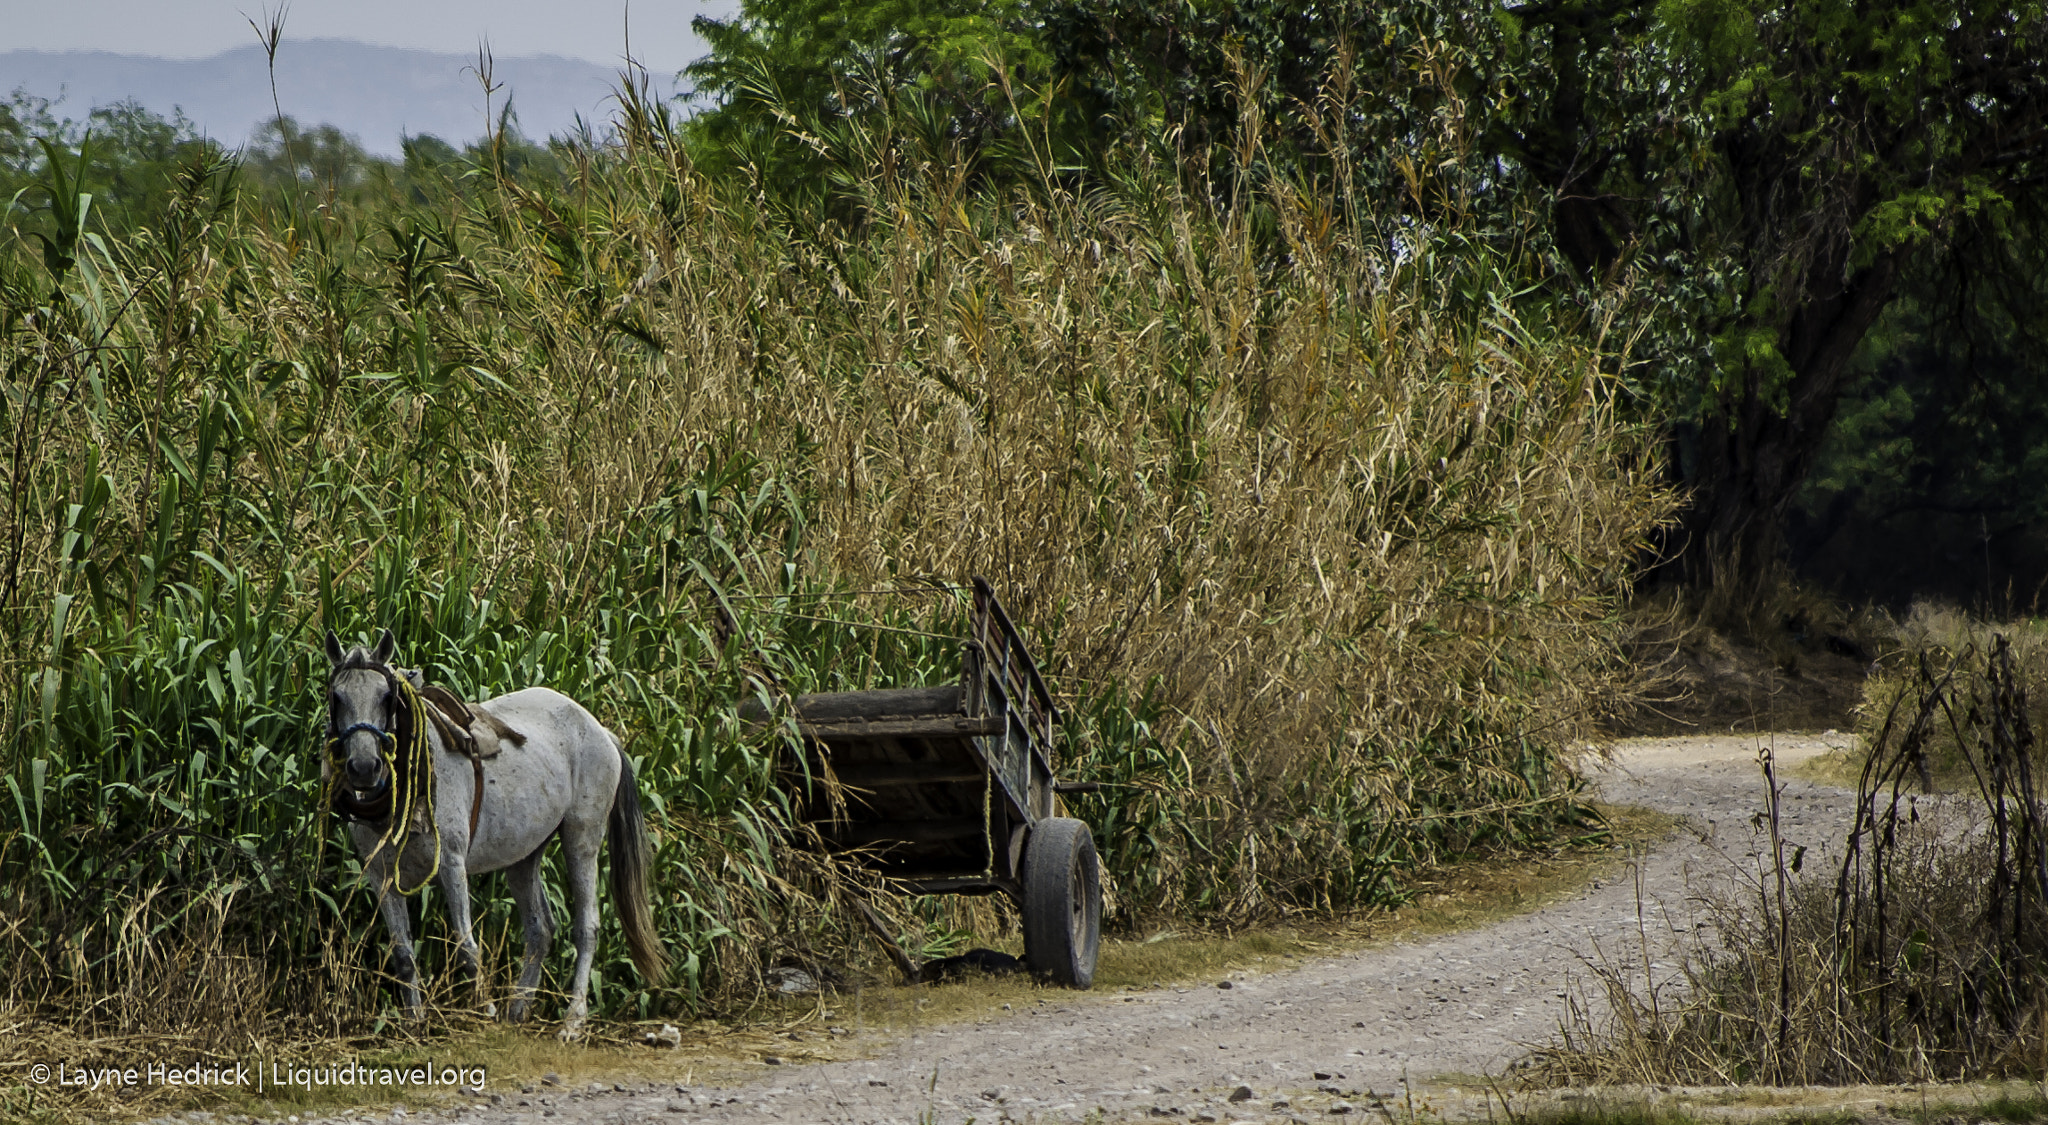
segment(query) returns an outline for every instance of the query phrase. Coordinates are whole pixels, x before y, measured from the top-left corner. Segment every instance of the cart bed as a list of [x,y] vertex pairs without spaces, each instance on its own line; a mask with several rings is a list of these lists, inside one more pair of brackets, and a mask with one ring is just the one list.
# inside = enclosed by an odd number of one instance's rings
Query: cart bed
[[1058,713],[1033,661],[1009,619],[984,582],[977,578],[973,636],[963,647],[961,682],[949,685],[803,695],[792,701],[791,713],[802,738],[803,754],[785,765],[784,783],[797,797],[802,816],[830,850],[856,851],[876,870],[928,892],[986,893],[999,890],[1018,898],[1023,841],[1030,825],[1054,812],[1052,740]]

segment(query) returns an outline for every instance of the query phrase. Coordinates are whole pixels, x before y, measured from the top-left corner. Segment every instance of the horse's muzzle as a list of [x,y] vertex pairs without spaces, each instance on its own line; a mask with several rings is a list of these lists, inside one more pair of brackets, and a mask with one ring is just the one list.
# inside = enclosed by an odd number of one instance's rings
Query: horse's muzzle
[[367,763],[363,763],[352,756],[344,766],[350,788],[360,797],[370,796],[384,787],[388,783],[388,779],[382,776],[384,763],[374,758]]

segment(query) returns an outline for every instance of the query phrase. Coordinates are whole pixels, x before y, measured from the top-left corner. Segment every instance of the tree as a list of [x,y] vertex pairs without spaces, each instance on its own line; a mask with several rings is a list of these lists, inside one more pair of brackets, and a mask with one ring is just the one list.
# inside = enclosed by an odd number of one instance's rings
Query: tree
[[690,122],[691,151],[699,166],[717,172],[751,166],[766,184],[785,188],[819,176],[823,166],[802,135],[864,119],[908,117],[919,123],[932,143],[951,146],[973,157],[1019,125],[1010,93],[1032,90],[1045,71],[1045,52],[1023,1],[918,3],[913,0],[744,0],[739,17],[728,22],[699,16],[693,26],[712,49],[708,57],[686,69],[700,94],[715,104]]
[[6,102],[0,104],[0,185],[8,196],[33,174],[43,156],[35,137],[59,135],[61,126],[51,112],[51,101],[31,95],[25,88],[16,87]]
[[1095,136],[1076,148],[1103,151],[1111,138],[1134,143],[1167,135],[1183,152],[1222,154],[1225,168],[1246,109],[1257,109],[1277,157],[1288,163],[1324,148],[1307,119],[1330,86],[1344,84],[1337,72],[1350,72],[1354,130],[1388,142],[1420,120],[1412,110],[1436,104],[1429,82],[1416,82],[1407,65],[1416,42],[1415,6],[1363,4],[1354,0],[1248,0],[1244,2],[1161,5],[1144,0],[1040,0],[1036,7],[1060,92],[1079,106],[1076,117],[1093,125]]
[[1792,565],[1840,573],[1857,596],[1899,601],[1927,595],[2002,612],[2035,611],[2048,584],[2048,367],[2048,248],[2038,220],[2016,219],[2011,236],[1981,237],[1923,257],[1902,279],[1898,296],[1865,341],[1837,416],[1789,523]]
[[132,98],[91,110],[84,130],[92,137],[94,209],[103,222],[116,229],[160,224],[170,196],[166,188],[181,170],[216,164],[224,158],[219,145],[201,136],[192,122],[177,109],[168,117],[154,113]]
[[[50,208],[49,186],[70,175],[81,177],[65,189],[92,195],[85,213],[94,229],[123,235],[144,227],[161,227],[178,193],[171,187],[180,177],[207,179],[224,173],[227,159],[219,145],[199,135],[194,125],[177,110],[167,118],[130,99],[91,109],[84,122],[55,117],[50,102],[19,89],[0,108],[0,222]],[[49,156],[54,151],[68,161],[76,152],[86,153],[86,163],[53,180]],[[6,215],[6,200],[14,200],[18,215]]]
[[[1428,198],[1402,196],[1394,174],[1464,162],[1462,205],[1487,213],[1480,225],[1513,232],[1516,212],[1533,211],[1564,270],[1546,296],[1567,307],[1620,280],[1632,283],[1644,406],[1669,428],[1674,474],[1693,497],[1659,570],[1741,602],[1779,563],[1784,521],[1830,430],[1859,345],[1909,273],[1966,281],[2021,276],[2006,251],[2039,235],[2043,191],[2048,23],[2038,2],[1974,8],[1944,0],[1533,0],[1500,8],[1469,3],[1152,5],[1138,0],[1048,0],[1045,26],[1060,75],[1096,118],[1217,140],[1235,124],[1233,77],[1251,68],[1266,76],[1264,111],[1297,156],[1312,164],[1318,141],[1303,111],[1325,98],[1339,74],[1363,88],[1346,119],[1391,161],[1347,170],[1356,188],[1434,220]],[[1469,138],[1469,151],[1432,141],[1447,130]],[[1926,331],[1960,330],[1953,317]]]
[[[990,9],[917,8],[896,0],[749,0],[738,22],[702,24],[714,55],[690,72],[722,102],[696,125],[707,149],[764,169],[771,153],[793,183],[817,176],[799,135],[869,111],[887,89],[930,91],[956,135],[980,141],[1018,130],[989,97],[997,85],[974,59],[1011,59],[1010,88],[1034,81],[1052,100],[1033,109],[1033,135],[1057,139],[1053,160],[1094,178],[1115,175],[1099,154],[1151,143],[1228,172],[1246,113],[1260,115],[1266,140],[1249,158],[1343,187],[1392,216],[1441,228],[1446,218],[1553,254],[1557,273],[1534,295],[1570,315],[1626,285],[1642,410],[1670,433],[1671,470],[1692,498],[1658,571],[1741,602],[1780,565],[1785,518],[1816,463],[1856,369],[1851,360],[1908,277],[2017,278],[2013,246],[2040,238],[2048,163],[2048,10],[2037,0],[1970,6],[1951,0],[1532,0],[1500,6],[1463,0],[1151,3],[1146,0],[1014,0]],[[1331,122],[1353,134],[1338,148],[1371,156],[1337,166]],[[1913,322],[1930,333],[1967,327],[1953,318]]]
[[259,182],[272,186],[302,185],[346,193],[368,181],[379,163],[363,149],[358,139],[331,124],[322,124],[306,130],[294,118],[286,114],[262,125],[244,157],[246,167]]
[[1913,0],[1666,0],[1541,0],[1514,8],[1508,58],[1525,57],[1544,90],[1527,114],[1498,122],[1495,142],[1553,195],[1553,232],[1563,252],[1590,275],[1633,264],[1660,293],[1659,327],[1650,354],[1663,407],[1673,415],[1674,464],[1693,498],[1667,556],[1667,570],[1740,599],[1777,564],[1784,520],[1832,425],[1860,342],[1893,300],[1905,272],[1941,269],[1972,275],[1994,267],[1986,246],[2017,238],[2041,207],[2048,107],[2048,18],[2038,3],[1982,7]]

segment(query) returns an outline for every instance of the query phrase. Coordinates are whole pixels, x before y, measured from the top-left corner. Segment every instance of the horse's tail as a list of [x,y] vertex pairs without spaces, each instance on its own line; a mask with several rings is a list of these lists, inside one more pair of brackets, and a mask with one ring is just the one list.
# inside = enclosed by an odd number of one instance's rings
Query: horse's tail
[[620,748],[621,771],[618,787],[610,812],[608,828],[610,851],[609,880],[614,906],[619,915],[633,961],[645,982],[655,986],[664,980],[667,967],[651,914],[648,884],[649,846],[633,768]]

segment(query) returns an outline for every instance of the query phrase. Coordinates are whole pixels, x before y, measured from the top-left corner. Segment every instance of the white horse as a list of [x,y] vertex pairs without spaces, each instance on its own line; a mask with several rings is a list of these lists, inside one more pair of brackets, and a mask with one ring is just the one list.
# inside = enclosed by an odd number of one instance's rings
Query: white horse
[[505,869],[524,924],[524,961],[508,1014],[516,1022],[526,1017],[556,925],[539,875],[542,850],[559,833],[567,869],[576,960],[562,1039],[574,1039],[587,1015],[587,989],[598,929],[596,898],[598,854],[610,826],[610,887],[636,968],[650,986],[664,979],[664,958],[652,921],[647,892],[648,842],[632,769],[614,736],[583,707],[551,689],[530,688],[488,700],[480,707],[523,738],[477,766],[445,744],[412,682],[390,664],[396,642],[386,629],[373,651],[357,647],[344,652],[331,629],[324,642],[331,668],[323,778],[335,792],[335,806],[346,818],[394,945],[394,965],[408,1011],[418,1017],[423,1008],[405,898],[437,878],[448,903],[461,961],[484,991],[478,948],[472,933],[468,876]]

